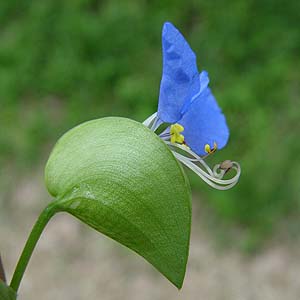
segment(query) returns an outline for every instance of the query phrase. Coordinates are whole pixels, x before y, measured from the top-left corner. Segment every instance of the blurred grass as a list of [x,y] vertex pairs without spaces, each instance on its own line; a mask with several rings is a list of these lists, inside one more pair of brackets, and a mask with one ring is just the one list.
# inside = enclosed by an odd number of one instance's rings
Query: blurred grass
[[300,33],[299,29],[300,1],[243,0],[239,1],[140,1],[136,0],[114,1],[80,0],[24,1],[0,1],[0,127],[0,166],[29,173],[32,168],[44,162],[45,156],[60,135],[75,125],[89,119],[112,115],[126,116],[141,121],[156,110],[161,72],[161,28],[164,21],[170,20],[183,32],[197,54],[199,69],[208,69],[211,79],[211,87],[227,117],[231,132],[230,142],[226,149],[216,154],[217,162],[227,158],[242,162],[243,173],[239,185],[230,191],[224,192],[213,191],[193,176],[192,183],[201,195],[210,217],[222,228],[221,235],[225,234],[233,223],[241,229],[244,237],[242,243],[246,249],[252,249],[283,221],[299,218],[300,170],[299,150],[300,116],[299,96],[300,92]]

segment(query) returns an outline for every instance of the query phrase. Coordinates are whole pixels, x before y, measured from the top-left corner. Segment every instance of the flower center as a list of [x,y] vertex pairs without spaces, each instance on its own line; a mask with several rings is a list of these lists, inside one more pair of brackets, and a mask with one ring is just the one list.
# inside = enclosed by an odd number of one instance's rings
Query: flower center
[[183,144],[184,142],[184,136],[180,133],[184,131],[184,127],[181,125],[177,123],[172,125],[171,125],[170,129],[171,141],[172,143],[176,143]]

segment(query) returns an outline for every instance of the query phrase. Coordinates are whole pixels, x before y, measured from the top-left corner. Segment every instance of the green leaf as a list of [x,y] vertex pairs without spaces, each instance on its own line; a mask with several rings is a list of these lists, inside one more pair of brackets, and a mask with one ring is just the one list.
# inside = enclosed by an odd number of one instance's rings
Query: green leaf
[[17,296],[15,292],[15,291],[8,286],[1,280],[0,281],[0,300],[14,300],[18,297]]
[[140,123],[128,119],[115,117],[95,120],[84,123],[67,132],[58,142],[53,151],[46,166],[46,184],[49,191],[57,200],[58,209],[70,213],[88,225],[135,251],[142,256],[179,288],[182,286],[188,256],[191,220],[191,205],[189,184],[181,166],[166,145],[157,135]]

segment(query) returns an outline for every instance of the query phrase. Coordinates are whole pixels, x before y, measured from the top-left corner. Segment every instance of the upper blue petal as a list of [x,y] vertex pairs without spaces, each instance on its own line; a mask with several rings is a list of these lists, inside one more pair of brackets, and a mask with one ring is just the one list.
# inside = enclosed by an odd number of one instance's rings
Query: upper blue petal
[[226,145],[229,137],[229,130],[224,116],[213,95],[208,87],[206,87],[191,104],[189,108],[178,123],[184,127],[184,131],[181,133],[184,135],[186,144],[195,152],[199,155],[203,155],[207,154],[204,149],[206,144],[209,144],[212,149],[217,142],[217,148],[220,149]]
[[162,38],[163,62],[163,71],[160,90],[158,109],[158,116],[163,122],[172,123],[176,123],[182,116],[182,110],[185,102],[192,98],[190,97],[199,91],[200,85],[197,66],[196,63],[196,56],[183,36],[171,23],[167,22],[163,25]]
[[[183,106],[181,111],[181,115],[185,114],[186,112],[190,107],[190,106],[200,95],[207,87],[209,83],[209,79],[208,74],[206,71],[202,71],[199,75],[198,79],[199,81],[199,88],[196,94],[194,93],[190,93],[187,98]],[[195,91],[190,91],[193,92]]]

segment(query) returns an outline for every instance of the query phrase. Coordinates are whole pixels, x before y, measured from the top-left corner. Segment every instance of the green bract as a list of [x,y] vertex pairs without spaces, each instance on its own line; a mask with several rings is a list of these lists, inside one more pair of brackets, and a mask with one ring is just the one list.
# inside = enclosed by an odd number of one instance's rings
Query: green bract
[[90,226],[133,250],[145,258],[173,283],[179,288],[182,286],[188,256],[191,220],[191,205],[189,184],[181,167],[165,143],[150,130],[140,123],[124,118],[111,117],[89,121],[78,126],[66,133],[58,142],[50,156],[45,172],[47,189],[56,199],[58,211],[66,211]]
[[16,298],[16,294],[14,290],[8,286],[2,281],[0,279],[0,299],[3,300],[15,300]]

